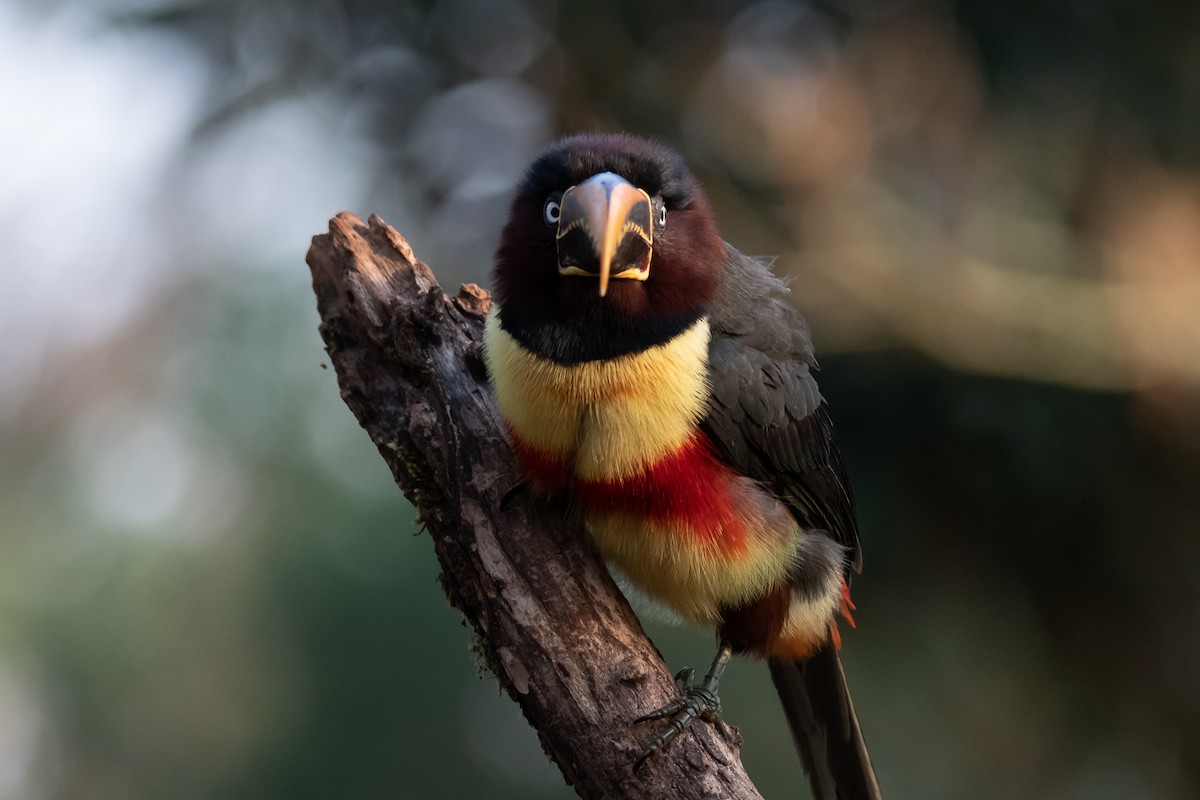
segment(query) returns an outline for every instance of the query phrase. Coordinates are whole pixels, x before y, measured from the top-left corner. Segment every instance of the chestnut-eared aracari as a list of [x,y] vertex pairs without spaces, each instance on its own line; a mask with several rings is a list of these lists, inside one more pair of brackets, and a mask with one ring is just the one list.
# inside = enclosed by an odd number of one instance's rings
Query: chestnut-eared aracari
[[807,323],[783,298],[787,290],[763,262],[743,255],[722,241],[706,196],[677,153],[662,145],[624,134],[586,134],[562,139],[534,161],[516,195],[495,256],[494,293],[497,303],[486,325],[485,354],[492,383],[524,476],[538,492],[565,494],[582,514],[597,549],[638,590],[690,622],[715,628],[719,641],[718,655],[700,684],[681,671],[679,699],[645,718],[670,720],[635,767],[682,732],[696,717],[718,711],[717,683],[733,653],[766,659],[815,794],[820,799],[876,798],[880,795],[838,656],[837,616],[850,617],[849,576],[862,568],[852,495],[826,407],[813,375],[816,364]]

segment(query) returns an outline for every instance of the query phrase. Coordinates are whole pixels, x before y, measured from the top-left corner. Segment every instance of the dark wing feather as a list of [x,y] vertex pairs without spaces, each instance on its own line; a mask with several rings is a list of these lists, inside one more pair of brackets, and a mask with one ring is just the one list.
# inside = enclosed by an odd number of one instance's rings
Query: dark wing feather
[[764,263],[730,248],[723,283],[709,314],[712,333],[709,353],[710,403],[702,427],[723,459],[741,473],[764,483],[782,500],[805,527],[823,530],[848,549],[854,570],[861,570],[861,557],[852,496],[841,454],[834,440],[832,424],[812,371],[817,368],[808,327],[798,312],[783,297],[788,290]]
[[[734,468],[770,488],[806,528],[822,530],[848,550],[854,569],[861,570],[861,558],[851,491],[827,410],[812,373],[816,366],[808,328],[801,316],[783,298],[787,288],[762,263],[730,249],[723,285],[710,313],[712,332],[709,354],[710,402],[702,427],[721,456]],[[878,800],[881,796],[836,650],[829,643],[805,662],[770,662],[771,673],[815,797],[824,800]]]

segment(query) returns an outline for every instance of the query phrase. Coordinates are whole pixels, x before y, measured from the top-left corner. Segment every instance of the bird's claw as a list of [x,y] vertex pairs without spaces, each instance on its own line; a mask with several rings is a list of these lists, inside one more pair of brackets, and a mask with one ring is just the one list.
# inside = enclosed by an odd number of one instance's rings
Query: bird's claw
[[698,716],[711,721],[719,716],[721,709],[721,703],[716,691],[702,684],[698,686],[693,686],[694,670],[685,667],[676,674],[675,681],[680,692],[679,696],[666,705],[634,720],[635,724],[669,717],[670,721],[665,729],[648,747],[634,763],[633,769],[636,773],[650,757],[665,747],[682,733],[687,730]]
[[522,480],[510,487],[502,497],[499,507],[502,512],[506,512],[517,498],[529,490],[532,485],[530,481],[526,480]]

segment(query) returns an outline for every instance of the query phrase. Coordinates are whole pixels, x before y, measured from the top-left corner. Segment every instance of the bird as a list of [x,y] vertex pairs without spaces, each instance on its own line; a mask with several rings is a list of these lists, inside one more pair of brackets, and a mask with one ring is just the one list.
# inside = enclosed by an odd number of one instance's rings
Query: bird
[[666,145],[628,133],[592,132],[563,137],[534,159],[516,190],[497,246],[492,277],[494,304],[485,324],[484,360],[523,480],[536,494],[565,497],[578,512],[596,549],[637,591],[689,622],[715,630],[718,653],[700,682],[688,668],[676,675],[679,697],[634,722],[668,721],[632,767],[637,770],[701,718],[721,712],[718,686],[727,665],[736,654],[766,660],[814,796],[821,800],[856,800],[882,797],[840,661],[839,616],[853,624],[849,584],[863,566],[852,492],[827,407],[813,374],[817,367],[809,328],[765,260],[744,255],[722,239],[710,201],[680,154]]

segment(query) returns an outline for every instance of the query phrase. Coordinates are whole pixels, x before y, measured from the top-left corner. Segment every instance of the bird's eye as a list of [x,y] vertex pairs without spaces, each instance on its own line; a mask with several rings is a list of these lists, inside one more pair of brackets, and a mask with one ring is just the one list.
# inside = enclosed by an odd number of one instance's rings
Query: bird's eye
[[660,228],[665,227],[667,215],[667,210],[664,203],[658,207],[657,223]]
[[560,202],[553,198],[549,198],[544,207],[544,218],[547,224],[556,226],[560,218],[561,212]]

